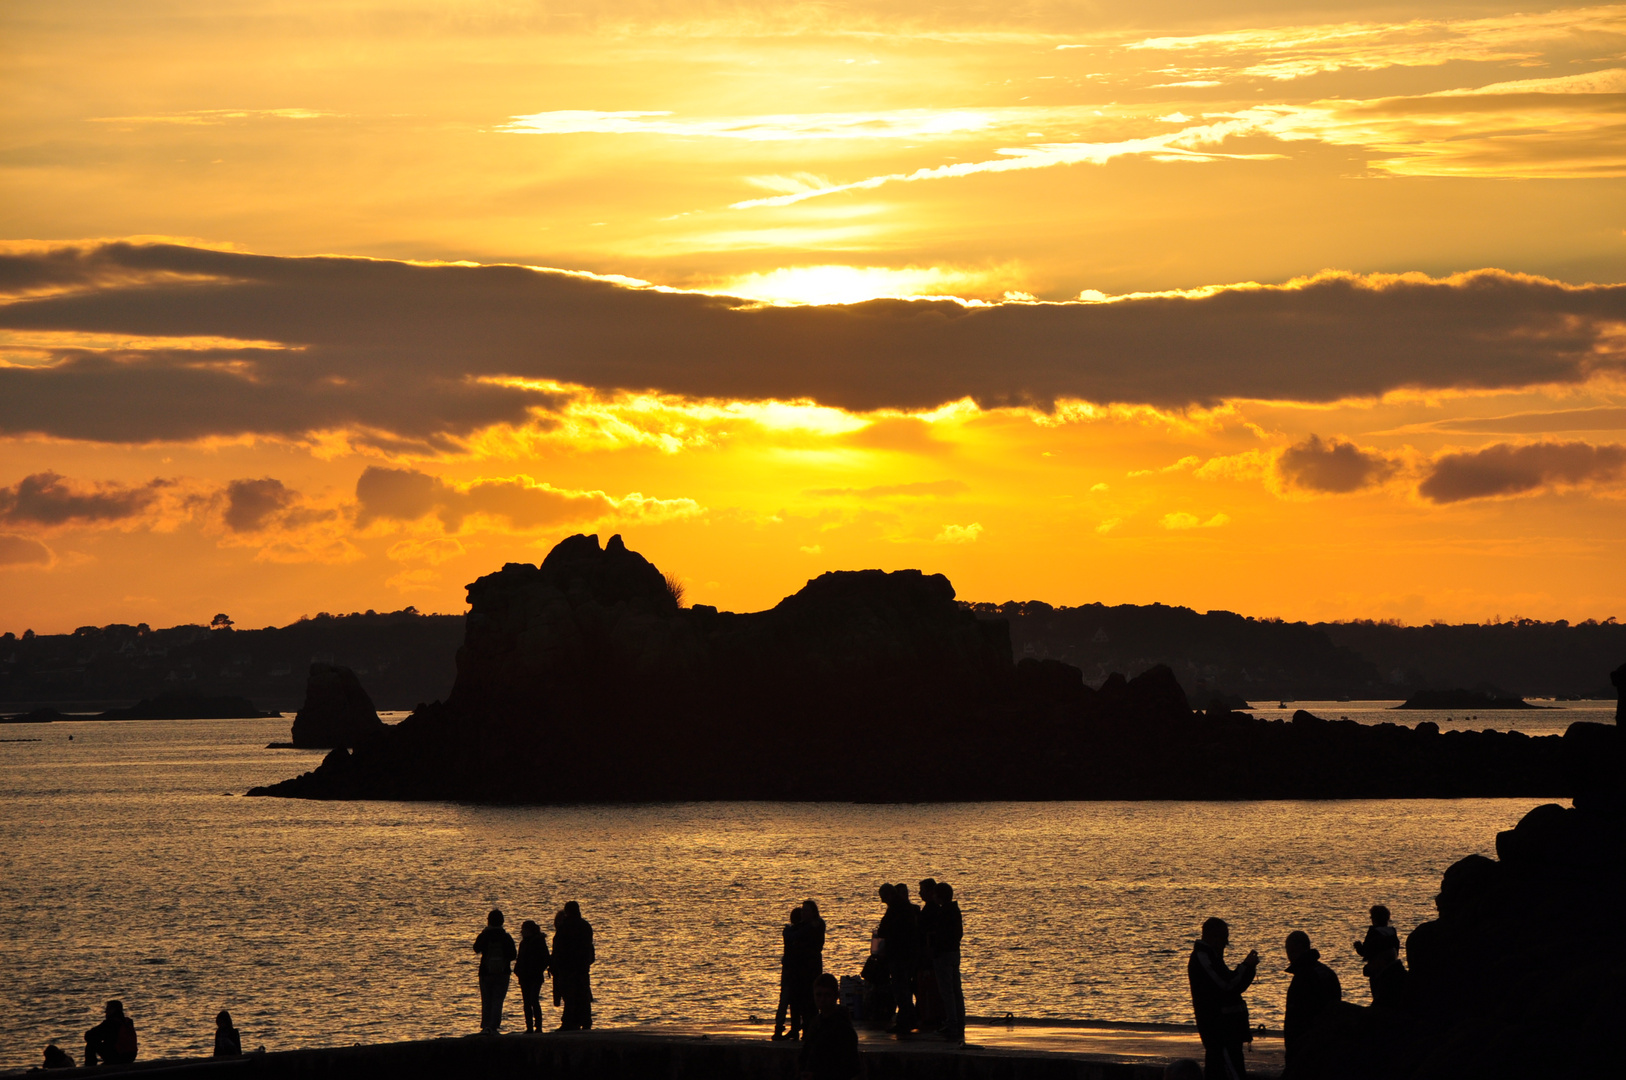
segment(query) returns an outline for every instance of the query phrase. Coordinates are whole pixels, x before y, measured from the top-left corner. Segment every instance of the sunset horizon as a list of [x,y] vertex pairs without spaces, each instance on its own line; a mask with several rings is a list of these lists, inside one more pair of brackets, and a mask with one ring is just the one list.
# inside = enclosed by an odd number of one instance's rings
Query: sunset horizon
[[948,576],[963,600],[1168,604],[1295,620],[1603,620],[1626,615],[1626,198],[1626,7],[1445,3],[1424,11],[1361,3],[1287,3],[1218,14],[1198,5],[974,7],[607,4],[586,15],[489,4],[200,5],[177,1],[139,14],[73,4],[17,7],[4,17],[9,63],[0,255],[0,631],[59,633],[84,625],[197,623],[224,609],[243,625],[281,625],[320,611],[464,611],[464,584],[577,533],[620,534],[706,605],[759,611],[826,570],[915,568]]

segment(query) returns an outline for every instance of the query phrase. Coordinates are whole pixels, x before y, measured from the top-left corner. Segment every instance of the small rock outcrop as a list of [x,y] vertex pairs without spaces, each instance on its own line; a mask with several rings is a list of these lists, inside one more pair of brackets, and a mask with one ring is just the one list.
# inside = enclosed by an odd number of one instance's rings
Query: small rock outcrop
[[292,726],[292,746],[299,748],[348,748],[357,746],[388,727],[380,719],[370,697],[351,668],[317,661],[310,666],[304,703],[298,712]]
[[1539,709],[1551,707],[1533,705],[1519,697],[1497,690],[1470,690],[1461,688],[1448,690],[1423,690],[1415,693],[1396,709],[1432,710],[1503,709]]

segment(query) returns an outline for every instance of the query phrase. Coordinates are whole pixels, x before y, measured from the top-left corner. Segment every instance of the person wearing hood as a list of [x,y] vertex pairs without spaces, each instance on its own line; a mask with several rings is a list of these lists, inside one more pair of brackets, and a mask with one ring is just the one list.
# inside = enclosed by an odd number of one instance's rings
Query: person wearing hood
[[514,975],[520,985],[527,1033],[542,1031],[543,1016],[540,998],[541,987],[550,965],[551,958],[546,935],[534,920],[525,920],[522,924],[517,959],[514,966]]
[[1342,1000],[1341,983],[1336,973],[1320,960],[1320,952],[1312,947],[1306,932],[1295,930],[1286,939],[1285,950],[1289,960],[1287,970],[1292,976],[1286,997],[1284,1031],[1286,1062],[1289,1069],[1301,1051],[1306,1034]]
[[1234,970],[1224,964],[1223,954],[1229,943],[1228,923],[1214,916],[1202,924],[1201,939],[1195,943],[1188,965],[1188,975],[1198,1031],[1206,1053],[1205,1077],[1215,1080],[1246,1080],[1243,1045],[1250,1037],[1247,1008],[1242,994],[1254,981],[1259,961],[1258,952],[1250,951]]
[[589,1030],[592,1025],[592,995],[589,969],[596,959],[592,925],[582,917],[578,901],[567,901],[557,918],[552,958],[552,965],[556,994],[562,997],[563,1007],[559,1031]]

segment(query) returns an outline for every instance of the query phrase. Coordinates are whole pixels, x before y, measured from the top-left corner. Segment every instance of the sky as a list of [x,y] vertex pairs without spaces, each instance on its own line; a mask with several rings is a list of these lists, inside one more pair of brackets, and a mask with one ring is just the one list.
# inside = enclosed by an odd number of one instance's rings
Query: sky
[[60,632],[109,622],[280,624],[325,611],[464,611],[464,585],[510,561],[537,562],[565,535],[617,535],[684,583],[688,601],[757,611],[827,570],[912,567],[948,575],[963,600],[1177,604],[1288,619],[1626,619],[1626,7],[1483,2],[791,3],[262,0],[26,1],[0,11],[0,631]]

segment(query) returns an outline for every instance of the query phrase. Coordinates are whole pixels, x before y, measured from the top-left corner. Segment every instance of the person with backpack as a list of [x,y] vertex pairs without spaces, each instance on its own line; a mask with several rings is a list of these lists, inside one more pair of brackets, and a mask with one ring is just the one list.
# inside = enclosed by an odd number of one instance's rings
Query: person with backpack
[[112,1064],[128,1064],[136,1059],[138,1051],[138,1039],[133,1021],[125,1015],[122,1000],[109,1000],[105,1007],[105,1017],[102,1023],[86,1032],[85,1066],[90,1067],[99,1063]]
[[480,955],[479,979],[482,1007],[481,1033],[497,1035],[502,1021],[502,1005],[508,989],[510,976],[510,964],[517,958],[517,951],[513,938],[503,929],[504,917],[502,910],[494,909],[489,912],[487,925],[474,941],[473,950]]

